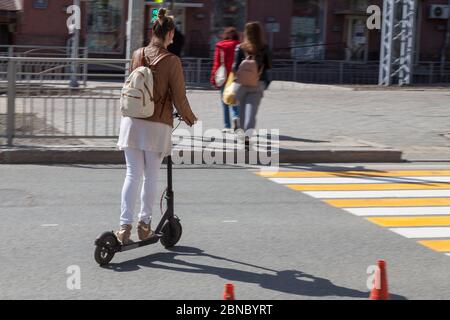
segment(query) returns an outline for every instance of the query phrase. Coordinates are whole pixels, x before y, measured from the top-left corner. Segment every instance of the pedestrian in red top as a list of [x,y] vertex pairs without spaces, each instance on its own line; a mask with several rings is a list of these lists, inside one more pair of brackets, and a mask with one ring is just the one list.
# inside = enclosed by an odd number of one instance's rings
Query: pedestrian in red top
[[[214,61],[211,76],[211,84],[217,88],[221,88],[221,97],[223,94],[225,84],[218,86],[215,81],[216,73],[218,70],[222,63],[224,63],[227,72],[227,76],[230,74],[234,60],[235,48],[240,43],[239,39],[239,35],[235,27],[227,27],[222,35],[223,40],[217,43],[214,56]],[[239,127],[240,120],[239,117],[239,110],[238,106],[230,106],[224,103],[221,98],[221,100],[224,116],[224,127],[223,132],[236,131]],[[231,130],[230,109],[232,113],[233,128]]]

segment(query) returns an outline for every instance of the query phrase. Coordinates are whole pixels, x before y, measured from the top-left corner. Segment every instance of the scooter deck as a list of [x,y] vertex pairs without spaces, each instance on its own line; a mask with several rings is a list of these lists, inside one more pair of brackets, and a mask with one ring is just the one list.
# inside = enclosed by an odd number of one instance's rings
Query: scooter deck
[[162,234],[155,234],[153,235],[147,239],[129,244],[125,245],[119,245],[117,249],[117,252],[121,252],[130,250],[138,248],[144,246],[148,245],[153,244],[159,241],[162,236]]

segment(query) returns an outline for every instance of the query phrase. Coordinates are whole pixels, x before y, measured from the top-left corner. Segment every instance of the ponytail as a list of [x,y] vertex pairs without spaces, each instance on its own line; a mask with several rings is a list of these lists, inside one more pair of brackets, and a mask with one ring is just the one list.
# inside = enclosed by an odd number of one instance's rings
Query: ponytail
[[160,8],[158,12],[158,18],[155,22],[152,28],[153,32],[154,35],[158,38],[162,40],[164,40],[169,32],[175,29],[175,24],[173,18],[171,17],[166,16],[167,10],[163,8]]

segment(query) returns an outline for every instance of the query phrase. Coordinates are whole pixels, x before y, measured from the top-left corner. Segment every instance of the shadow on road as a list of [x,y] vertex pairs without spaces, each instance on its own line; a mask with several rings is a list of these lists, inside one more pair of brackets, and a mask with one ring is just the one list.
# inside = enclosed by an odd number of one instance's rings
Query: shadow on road
[[[215,275],[229,281],[234,281],[258,284],[263,288],[289,294],[314,297],[325,297],[332,296],[367,299],[370,293],[334,285],[329,279],[322,278],[296,270],[285,270],[279,271],[275,270],[208,254],[202,250],[194,247],[181,246],[173,248],[169,252],[159,253],[120,263],[112,263],[104,268],[119,272],[127,272],[136,271],[144,267],[191,273]],[[270,272],[271,273],[261,273],[246,271],[230,268],[194,263],[179,259],[185,257],[205,257],[234,263],[251,267]],[[391,295],[391,299],[396,299],[405,300],[403,296]]]

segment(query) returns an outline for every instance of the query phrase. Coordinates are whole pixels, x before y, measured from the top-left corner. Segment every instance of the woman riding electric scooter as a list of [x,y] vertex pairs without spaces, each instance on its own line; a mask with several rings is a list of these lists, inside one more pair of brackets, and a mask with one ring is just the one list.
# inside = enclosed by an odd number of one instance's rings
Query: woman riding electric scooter
[[174,18],[166,16],[166,9],[160,9],[158,13],[158,20],[154,23],[152,41],[144,50],[140,49],[134,52],[131,63],[131,71],[144,64],[152,69],[154,77],[154,88],[155,108],[154,115],[145,119],[123,117],[121,121],[119,139],[117,145],[125,154],[127,171],[122,191],[121,204],[120,229],[116,233],[117,239],[125,246],[133,241],[130,239],[134,213],[134,206],[140,183],[144,175],[144,181],[141,192],[141,206],[137,228],[137,234],[140,241],[144,240],[152,236],[153,232],[151,228],[152,208],[156,199],[158,174],[163,158],[170,155],[172,146],[171,140],[173,121],[173,104],[186,124],[192,126],[197,120],[191,109],[186,96],[184,76],[180,59],[168,51],[167,47],[173,40],[175,29]]

